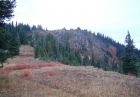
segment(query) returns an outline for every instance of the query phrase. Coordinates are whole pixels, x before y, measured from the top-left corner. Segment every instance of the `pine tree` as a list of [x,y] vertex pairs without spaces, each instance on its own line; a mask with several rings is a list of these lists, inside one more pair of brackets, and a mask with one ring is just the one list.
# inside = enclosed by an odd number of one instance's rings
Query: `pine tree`
[[113,59],[112,64],[112,71],[115,71],[115,59]]
[[99,59],[95,65],[95,67],[101,68],[101,63]]
[[92,52],[91,64],[93,66],[95,66],[94,55]]
[[6,50],[8,47],[7,40],[6,36],[7,38],[8,36],[7,32],[6,34],[3,28],[1,26],[0,29],[0,49],[2,49]]
[[19,53],[19,47],[20,45],[18,40],[16,36],[12,34],[10,38],[9,44],[10,42],[9,46],[10,44],[9,49],[11,55],[18,55]]
[[8,57],[9,53],[4,51],[5,50],[2,51],[1,49],[0,54],[0,62],[2,66],[0,66],[1,67],[3,67],[3,63],[5,62]]
[[80,66],[82,62],[81,57],[79,53],[80,52],[75,51],[75,58],[77,62],[76,63],[77,66]]
[[127,36],[126,34],[125,42],[126,44],[123,56],[122,57],[122,61],[123,73],[126,74],[130,73],[136,76],[138,75],[138,68],[137,70],[138,66],[136,64],[138,61],[137,57],[134,55],[134,51],[135,47],[133,44],[133,40],[131,38],[129,31],[128,32]]
[[85,57],[83,59],[83,64],[84,66],[88,66],[89,64],[89,59],[87,55],[85,55]]
[[0,26],[2,26],[3,25],[5,20],[10,20],[14,15],[13,14],[15,6],[16,7],[15,3],[16,5],[16,1],[14,0],[0,0]]
[[8,43],[9,39],[9,35],[7,35],[3,29],[6,29],[4,28],[5,20],[9,20],[13,17],[13,13],[15,6],[16,1],[14,0],[0,0],[0,62],[2,65],[3,68],[3,62],[5,62],[8,57],[8,54],[10,54],[6,51],[4,50],[7,50],[9,47],[9,41]]
[[27,34],[26,36],[27,32],[26,34],[26,29],[25,29],[23,24],[19,24],[19,35],[20,43],[23,45],[27,44]]
[[9,49],[9,38],[10,40],[9,34],[5,33],[4,29],[1,27],[0,28],[0,63],[2,66],[0,66],[1,67],[3,67],[3,63],[4,63],[9,56],[8,47]]
[[49,34],[47,35],[46,36],[45,40],[46,44],[45,42],[45,48],[47,55],[48,56],[50,60],[56,60],[56,41],[53,35]]
[[36,42],[35,51],[34,49],[35,56],[33,57],[38,58],[39,56],[39,45],[40,47],[39,43],[39,39],[37,38],[36,37]]
[[108,70],[108,58],[105,54],[104,57],[104,70]]

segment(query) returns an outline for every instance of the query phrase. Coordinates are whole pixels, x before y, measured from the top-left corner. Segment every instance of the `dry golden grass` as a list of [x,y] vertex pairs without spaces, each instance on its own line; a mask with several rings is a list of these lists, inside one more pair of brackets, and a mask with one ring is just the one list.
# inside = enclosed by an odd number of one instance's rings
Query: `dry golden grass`
[[[63,65],[60,63],[51,62],[48,64],[53,64],[50,66],[44,67],[44,65],[38,65],[41,67],[37,68],[27,68],[19,70],[6,71],[5,73],[4,69],[0,70],[1,75],[0,76],[0,97],[140,97],[140,78],[136,78],[132,76],[123,75],[115,72],[104,71],[96,69],[97,68],[84,67],[80,67]],[[31,67],[35,64],[45,64],[45,62],[38,60],[31,60],[33,61],[29,63],[28,61],[31,57],[33,59],[33,56],[26,56],[26,52],[30,49],[26,50],[26,49],[31,47],[26,46],[22,46],[21,50],[25,49],[25,53],[21,53],[25,56],[23,63],[25,61],[24,65],[25,64],[27,64]],[[10,59],[9,64],[16,64],[13,66],[16,66],[23,59],[17,60],[22,56],[17,56],[13,59],[14,60]]]
[[[74,67],[66,66],[63,66],[59,67],[46,67],[38,69],[28,70],[31,70],[30,75],[33,77],[24,77],[20,75],[24,72],[21,70],[17,71],[13,71],[8,77],[1,79],[4,80],[0,85],[1,89],[0,90],[0,97],[6,97],[4,96],[15,97],[20,97],[18,96],[27,97],[77,97],[139,97],[140,95],[140,79],[131,76],[123,75],[117,73],[111,72],[100,71],[96,69],[92,68]],[[53,73],[51,72],[55,72],[54,76],[48,74]],[[47,75],[46,74],[47,71]]]
[[77,97],[71,94],[69,94],[61,90],[57,89],[50,88],[49,86],[42,85],[38,83],[31,81],[28,79],[19,78],[14,76],[15,77],[3,78],[5,80],[4,82],[0,84],[1,87],[4,87],[2,88],[0,88],[0,97],[62,97],[61,95],[63,95],[63,97],[75,97]]

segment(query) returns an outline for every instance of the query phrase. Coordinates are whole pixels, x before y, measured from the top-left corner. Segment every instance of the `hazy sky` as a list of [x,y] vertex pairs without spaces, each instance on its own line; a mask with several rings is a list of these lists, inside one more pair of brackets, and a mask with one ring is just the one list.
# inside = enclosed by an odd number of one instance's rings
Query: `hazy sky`
[[34,24],[36,25],[41,24],[43,28],[47,28],[48,30],[61,29],[65,27],[66,29],[70,29],[71,28],[75,29],[78,27],[82,28],[80,29],[85,29],[90,30],[93,32],[100,32],[104,34],[113,38],[113,39],[122,43],[124,43],[124,40],[128,29],[131,35],[131,36],[134,40],[135,44],[138,49],[140,49],[140,0],[16,0],[17,2],[17,6],[15,9],[15,17],[10,21],[14,21],[20,22],[27,23],[32,26]]

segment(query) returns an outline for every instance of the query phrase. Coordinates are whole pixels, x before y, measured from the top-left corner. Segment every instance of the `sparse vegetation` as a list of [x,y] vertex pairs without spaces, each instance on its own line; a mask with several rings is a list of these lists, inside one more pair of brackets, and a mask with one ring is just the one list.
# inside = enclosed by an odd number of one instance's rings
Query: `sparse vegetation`
[[[21,46],[20,50],[23,50],[19,53],[22,54],[12,59],[8,60],[10,64],[15,63],[21,62],[21,60],[25,60],[21,63],[23,64],[18,64],[19,66],[15,65],[10,67],[8,66],[2,69],[0,69],[0,96],[11,96],[38,97],[42,96],[53,97],[51,96],[64,97],[93,97],[93,95],[96,97],[102,96],[105,97],[135,97],[139,97],[140,93],[139,91],[140,89],[139,85],[140,81],[140,79],[133,76],[122,75],[118,73],[107,71],[99,70],[95,68],[87,67],[78,67],[72,66],[62,65],[62,63],[51,63],[53,62],[47,63],[42,62],[44,61],[37,60],[33,60],[29,65],[28,61],[31,58],[33,58],[33,56],[26,56],[27,52],[31,49],[27,46]],[[33,55],[32,53],[27,53]],[[18,93],[16,92],[14,91],[18,91]],[[18,58],[19,56],[20,60]],[[20,58],[23,57],[22,59]]]

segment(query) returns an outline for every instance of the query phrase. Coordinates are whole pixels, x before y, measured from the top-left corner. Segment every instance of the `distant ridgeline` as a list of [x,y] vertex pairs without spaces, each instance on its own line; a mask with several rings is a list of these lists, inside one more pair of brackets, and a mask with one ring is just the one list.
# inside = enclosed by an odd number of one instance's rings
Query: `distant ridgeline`
[[[80,28],[67,30],[65,28],[57,30],[52,30],[50,31],[46,29],[44,30],[41,25],[35,26],[34,25],[31,27],[27,24],[20,23],[15,25],[13,25],[13,21],[12,23],[6,24],[3,30],[9,35],[13,35],[15,38],[18,46],[28,44],[34,47],[35,49],[35,58],[38,58],[42,60],[49,61],[56,61],[71,65],[80,66],[92,66],[104,69],[104,70],[108,70],[117,71],[118,67],[121,62],[121,57],[125,46],[116,41],[109,37],[105,36],[103,35],[105,34],[98,33],[96,34],[86,30],[81,30]],[[135,53],[139,60],[140,62],[140,50],[136,49],[135,48]],[[6,48],[3,42],[3,46],[1,43],[0,45],[0,49],[2,48]],[[11,47],[7,47],[8,49]]]

